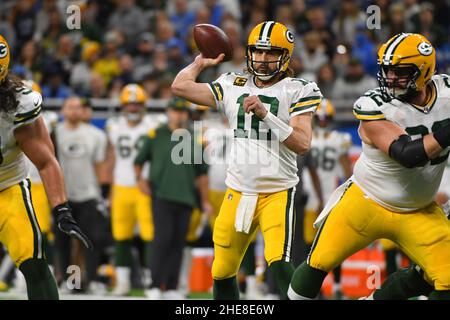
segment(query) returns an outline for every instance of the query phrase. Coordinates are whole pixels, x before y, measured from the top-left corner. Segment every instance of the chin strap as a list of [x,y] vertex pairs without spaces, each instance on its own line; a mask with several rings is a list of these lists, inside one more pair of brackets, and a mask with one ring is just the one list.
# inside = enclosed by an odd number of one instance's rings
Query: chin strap
[[274,76],[278,74],[279,73],[276,73],[272,75],[263,76],[257,75],[255,74],[256,77],[260,80],[264,82],[264,81],[268,81],[274,77]]

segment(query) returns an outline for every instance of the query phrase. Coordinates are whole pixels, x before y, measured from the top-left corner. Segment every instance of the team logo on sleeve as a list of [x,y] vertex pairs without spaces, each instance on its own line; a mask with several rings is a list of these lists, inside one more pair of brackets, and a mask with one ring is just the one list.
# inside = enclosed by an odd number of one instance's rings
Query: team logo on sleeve
[[3,58],[7,56],[8,52],[8,48],[5,43],[0,42],[0,58]]
[[247,81],[247,79],[246,78],[238,77],[234,80],[234,81],[233,85],[238,86],[242,86],[240,87],[244,86]]
[[425,42],[421,42],[418,46],[418,50],[422,55],[427,56],[431,55],[433,51],[433,46],[432,48],[431,44]]

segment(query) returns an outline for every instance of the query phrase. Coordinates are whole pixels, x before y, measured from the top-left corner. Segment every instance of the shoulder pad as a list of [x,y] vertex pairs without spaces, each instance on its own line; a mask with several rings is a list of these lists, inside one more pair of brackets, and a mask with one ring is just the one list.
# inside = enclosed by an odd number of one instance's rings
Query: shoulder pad
[[290,82],[299,82],[304,86],[308,85],[309,84],[314,82],[312,81],[301,78],[289,78],[290,80]]
[[433,75],[432,79],[436,85],[440,96],[445,96],[449,97],[450,95],[450,75],[444,74]]
[[292,101],[289,111],[290,114],[298,114],[311,111],[315,111],[320,104],[322,100],[323,96],[320,90],[315,82],[309,81],[302,79],[296,79],[292,78],[286,82],[286,90]]
[[18,105],[14,117],[14,125],[24,124],[32,121],[38,117],[42,109],[42,98],[41,94],[37,92],[27,88],[23,87],[17,91],[16,97],[18,101]]
[[382,111],[381,107],[387,102],[383,100],[381,93],[378,89],[368,91],[355,102],[353,106],[353,113],[357,119],[362,120],[382,120],[386,118]]

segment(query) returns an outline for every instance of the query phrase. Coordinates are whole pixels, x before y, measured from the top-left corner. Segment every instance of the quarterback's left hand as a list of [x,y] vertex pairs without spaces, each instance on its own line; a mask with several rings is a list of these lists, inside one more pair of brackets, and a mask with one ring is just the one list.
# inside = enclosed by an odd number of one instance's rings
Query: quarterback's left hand
[[243,106],[246,113],[252,112],[261,119],[264,119],[266,116],[268,111],[267,110],[257,96],[249,96],[244,99],[244,104]]
[[60,230],[66,234],[72,237],[79,239],[83,243],[85,247],[92,251],[93,245],[89,239],[81,230],[79,226],[73,217],[71,213],[71,209],[67,202],[54,207],[52,211],[56,220],[57,225]]

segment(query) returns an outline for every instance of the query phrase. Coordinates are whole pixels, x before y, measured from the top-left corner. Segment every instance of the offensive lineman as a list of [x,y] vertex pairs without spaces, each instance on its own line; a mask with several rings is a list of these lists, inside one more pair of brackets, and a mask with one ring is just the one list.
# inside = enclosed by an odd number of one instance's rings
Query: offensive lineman
[[290,299],[312,299],[316,297],[327,273],[351,255],[377,239],[384,238],[391,240],[423,270],[434,287],[429,299],[448,300],[450,295],[450,224],[441,208],[434,201],[448,157],[450,142],[450,111],[447,106],[450,96],[450,78],[446,75],[435,75],[435,50],[427,39],[419,34],[402,33],[393,37],[380,48],[378,54],[380,88],[369,91],[355,102],[353,112],[360,121],[359,133],[363,142],[363,151],[354,168],[354,176],[337,189],[316,222],[320,227],[307,260],[294,273],[288,293]]
[[213,237],[215,254],[212,270],[215,299],[239,299],[239,293],[236,281],[236,275],[245,252],[252,238],[260,227],[265,241],[265,257],[284,298],[292,272],[291,258],[294,218],[293,201],[297,179],[296,153],[303,154],[309,150],[311,138],[311,123],[312,115],[321,100],[322,95],[316,84],[302,79],[292,78],[292,71],[288,68],[294,45],[294,37],[287,27],[278,22],[266,21],[256,26],[249,35],[246,55],[248,70],[245,74],[228,73],[222,75],[212,83],[196,83],[195,80],[202,70],[219,64],[223,58],[223,53],[215,59],[208,59],[200,55],[196,57],[194,62],[178,73],[172,85],[174,94],[198,104],[216,107],[226,115],[234,135],[226,181],[228,188],[214,227]]

